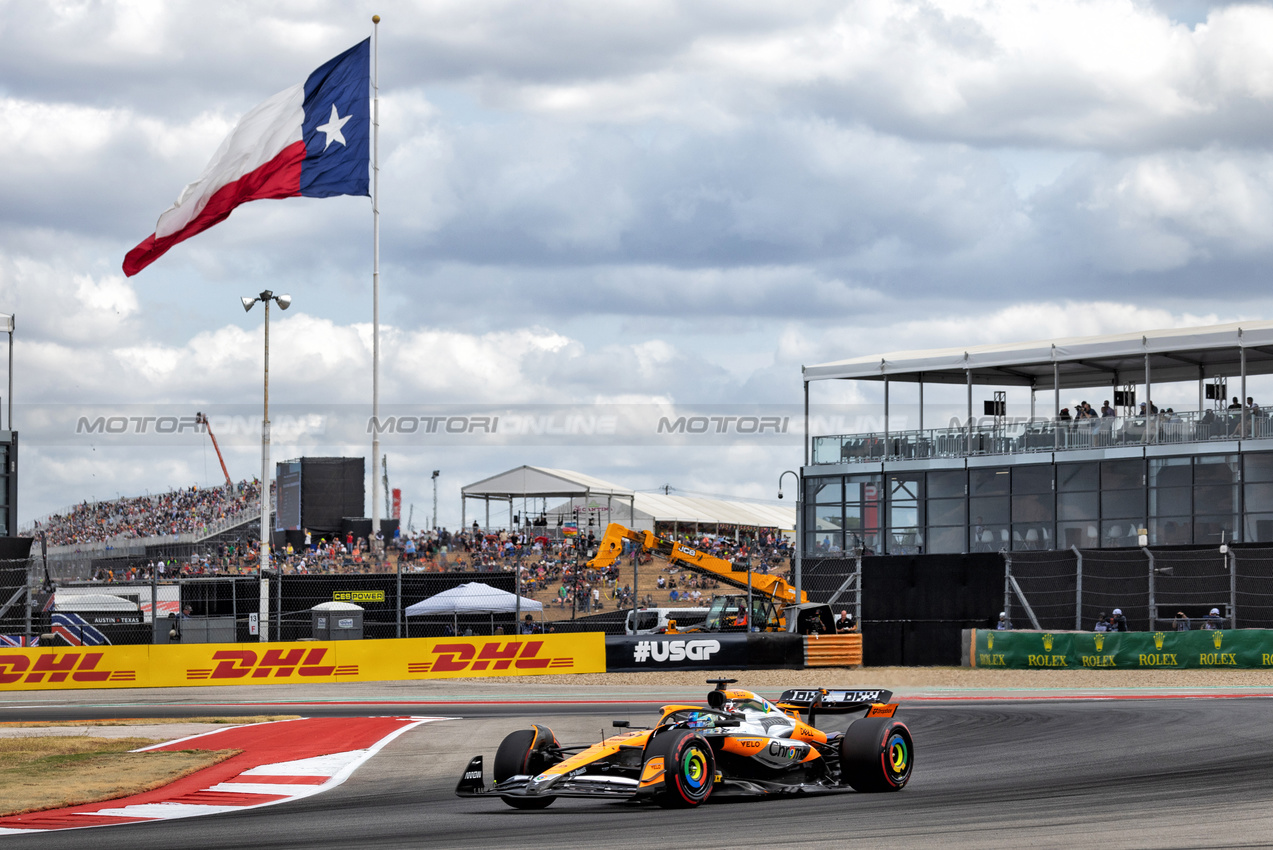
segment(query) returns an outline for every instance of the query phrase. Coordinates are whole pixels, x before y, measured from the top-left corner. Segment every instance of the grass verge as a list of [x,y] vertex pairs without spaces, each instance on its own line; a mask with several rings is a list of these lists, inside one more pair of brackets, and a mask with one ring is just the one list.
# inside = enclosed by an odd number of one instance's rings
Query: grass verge
[[299,719],[301,715],[257,715],[253,716],[203,716],[174,718],[132,718],[65,721],[32,721],[0,722],[0,728],[63,727],[108,727],[131,726],[157,726],[171,724],[211,724],[244,725],[257,723]]
[[11,815],[110,800],[155,789],[236,755],[240,750],[156,752],[134,753],[129,751],[162,741],[142,738],[109,739],[86,736],[0,738],[0,816]]

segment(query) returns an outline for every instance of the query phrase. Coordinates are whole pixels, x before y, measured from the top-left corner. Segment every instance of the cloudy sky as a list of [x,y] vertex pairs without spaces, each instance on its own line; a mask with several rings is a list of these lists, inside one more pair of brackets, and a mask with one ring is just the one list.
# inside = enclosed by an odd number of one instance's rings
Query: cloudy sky
[[[649,436],[658,417],[692,409],[785,417],[799,411],[801,365],[889,351],[1272,318],[1264,289],[1273,249],[1273,6],[1184,0],[851,2],[422,0],[415,2],[0,1],[0,310],[17,314],[14,420],[23,437],[21,511],[24,522],[76,501],[218,482],[216,459],[204,438],[74,433],[82,416],[220,415],[228,465],[236,480],[260,473],[261,309],[245,315],[238,298],[267,289],[292,294],[295,306],[271,320],[271,404],[276,417],[274,456],[371,454],[371,203],[366,197],[255,202],[128,279],[119,266],[246,111],[371,33],[371,14],[380,13],[382,405],[395,415],[504,416],[513,433],[386,438],[390,478],[420,519],[431,507],[429,471],[441,469],[439,522],[459,523],[459,486],[523,463],[576,469],[634,487],[772,499],[780,472],[801,462],[796,420],[786,435],[686,440]],[[815,385],[813,401],[855,416],[878,409],[874,391]]]

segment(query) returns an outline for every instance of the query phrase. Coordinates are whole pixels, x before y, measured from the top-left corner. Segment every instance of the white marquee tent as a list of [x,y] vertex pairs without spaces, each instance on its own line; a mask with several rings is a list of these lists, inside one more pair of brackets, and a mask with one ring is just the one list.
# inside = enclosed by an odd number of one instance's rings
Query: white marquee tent
[[514,594],[479,582],[468,582],[441,592],[408,606],[405,611],[405,617],[439,615],[452,615],[454,629],[458,632],[458,615],[487,614],[491,616],[491,626],[494,633],[494,613],[513,613],[520,617],[521,612],[542,612],[543,607],[541,602]]
[[[509,522],[517,515],[549,518],[553,527],[561,519],[572,518],[578,508],[581,526],[591,517],[599,532],[610,520],[638,530],[652,530],[656,523],[670,523],[687,531],[717,533],[721,526],[790,529],[795,527],[795,507],[770,505],[765,503],[700,497],[679,493],[642,493],[581,473],[565,470],[523,466],[464,487],[462,499],[479,498],[487,502],[487,528],[490,528],[489,505],[490,500],[509,502]],[[563,499],[568,501],[549,504],[549,499]]]

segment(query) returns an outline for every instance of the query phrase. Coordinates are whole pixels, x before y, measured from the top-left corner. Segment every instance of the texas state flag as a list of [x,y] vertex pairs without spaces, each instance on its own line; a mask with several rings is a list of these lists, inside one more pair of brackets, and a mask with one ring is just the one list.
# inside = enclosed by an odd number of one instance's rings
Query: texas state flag
[[198,179],[184,188],[174,205],[160,216],[154,233],[126,255],[122,268],[127,276],[135,275],[177,244],[226,219],[237,206],[252,200],[301,196],[369,195],[370,130],[369,101],[370,38],[321,65],[304,83],[278,93],[245,115],[224,141]]

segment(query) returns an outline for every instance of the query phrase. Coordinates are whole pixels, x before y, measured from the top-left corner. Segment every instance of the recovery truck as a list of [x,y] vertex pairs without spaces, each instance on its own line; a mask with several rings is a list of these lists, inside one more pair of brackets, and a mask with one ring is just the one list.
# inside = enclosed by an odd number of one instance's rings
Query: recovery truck
[[[611,522],[599,543],[597,553],[587,564],[592,569],[608,568],[623,556],[624,541],[629,541],[643,551],[662,556],[667,562],[706,576],[710,576],[743,592],[715,596],[703,624],[685,631],[737,632],[756,631],[774,632],[779,631],[835,633],[834,617],[829,605],[807,604],[807,595],[801,590],[798,599],[796,589],[782,578],[761,573],[752,573],[749,568],[658,536],[649,531],[636,531]],[[750,612],[748,603],[749,580],[751,595]]]

